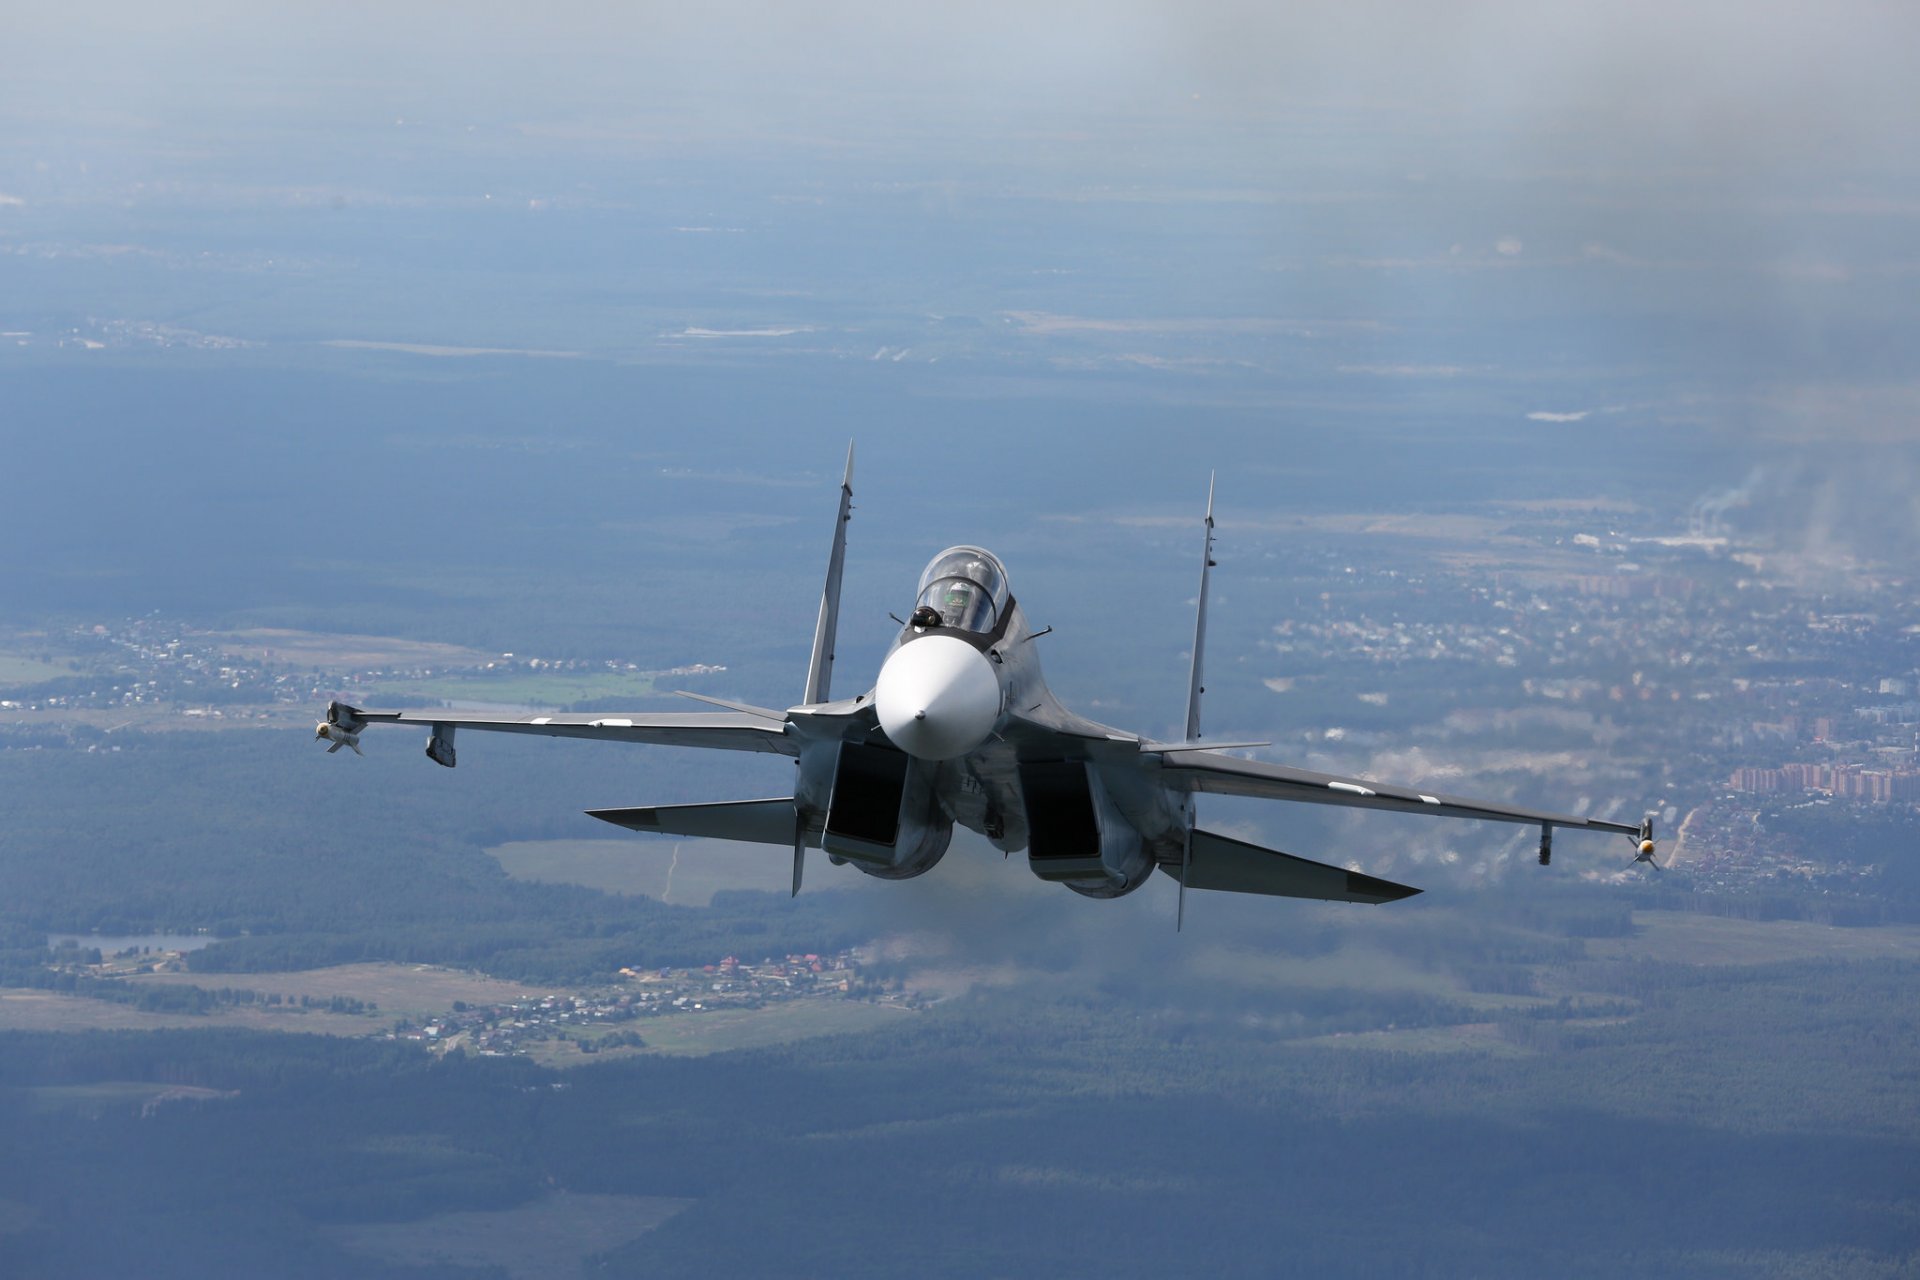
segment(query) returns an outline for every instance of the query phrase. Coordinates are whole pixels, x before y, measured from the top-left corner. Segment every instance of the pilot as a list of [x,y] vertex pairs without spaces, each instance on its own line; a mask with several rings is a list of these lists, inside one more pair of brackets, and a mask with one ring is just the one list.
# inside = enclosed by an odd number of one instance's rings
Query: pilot
[[945,589],[943,601],[943,613],[947,625],[965,628],[974,596],[974,590],[967,584],[960,582],[953,582]]

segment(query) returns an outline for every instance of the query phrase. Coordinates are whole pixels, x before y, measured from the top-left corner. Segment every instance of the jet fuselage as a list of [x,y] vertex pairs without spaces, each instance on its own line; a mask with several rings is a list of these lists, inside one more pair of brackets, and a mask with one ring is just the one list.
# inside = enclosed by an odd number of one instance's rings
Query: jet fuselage
[[[1190,822],[1190,798],[1182,791],[1144,780],[1135,764],[1140,738],[1079,717],[1058,702],[1045,683],[1033,629],[1008,588],[1004,569],[993,555],[977,547],[955,547],[933,558],[923,576],[915,610],[890,647],[872,692],[820,710],[839,715],[870,708],[875,727],[864,746],[891,748],[909,756],[908,787],[925,793],[929,809],[921,817],[931,828],[958,823],[1007,852],[1027,849],[1035,873],[1092,896],[1113,897],[1144,884],[1158,861],[1177,857]],[[796,798],[800,806],[831,815],[845,757],[838,737],[801,754]],[[823,840],[831,858],[891,878],[926,870],[939,855],[881,862],[837,839],[830,820]],[[1102,769],[1101,758],[1112,751],[1116,767]]]

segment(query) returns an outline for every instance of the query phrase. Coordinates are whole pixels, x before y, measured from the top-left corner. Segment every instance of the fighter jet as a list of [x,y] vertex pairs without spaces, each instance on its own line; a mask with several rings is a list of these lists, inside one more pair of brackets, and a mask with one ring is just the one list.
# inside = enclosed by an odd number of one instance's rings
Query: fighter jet
[[454,768],[456,730],[466,729],[779,754],[796,761],[793,794],[739,801],[588,810],[591,816],[639,832],[765,843],[792,849],[792,892],[798,894],[808,849],[883,880],[917,877],[941,861],[956,824],[978,833],[1007,854],[1024,851],[1033,874],[1091,898],[1115,898],[1139,890],[1158,869],[1178,881],[1180,921],[1188,888],[1365,903],[1394,902],[1421,890],[1243,841],[1199,826],[1197,796],[1219,794],[1539,826],[1541,864],[1549,862],[1555,827],[1627,834],[1652,858],[1651,818],[1637,825],[1479,801],[1229,755],[1225,751],[1269,744],[1207,742],[1201,737],[1202,666],[1214,545],[1213,495],[1209,489],[1183,736],[1160,742],[1084,719],[1063,706],[1046,687],[1033,630],[999,559],[981,546],[952,546],[931,558],[871,690],[836,700],[830,692],[852,490],[853,455],[849,450],[803,695],[785,710],[690,694],[714,711],[515,715],[435,709],[367,710],[332,701],[315,737],[359,752],[359,734],[371,724],[425,725],[429,759]]

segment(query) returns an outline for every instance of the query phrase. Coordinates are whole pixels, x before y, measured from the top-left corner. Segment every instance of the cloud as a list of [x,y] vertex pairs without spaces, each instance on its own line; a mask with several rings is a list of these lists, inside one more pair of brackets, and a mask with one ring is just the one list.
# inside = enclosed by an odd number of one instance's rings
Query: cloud
[[323,340],[322,345],[334,348],[383,351],[430,357],[457,358],[511,356],[541,359],[581,359],[584,353],[577,351],[512,348],[478,347],[347,339]]
[[1494,246],[1497,253],[1505,257],[1515,257],[1520,255],[1524,249],[1523,243],[1519,238],[1512,236],[1507,236],[1498,240]]
[[1566,412],[1548,411],[1530,411],[1526,416],[1528,420],[1549,423],[1569,423],[1582,421],[1591,415],[1592,410],[1586,410]]
[[1383,326],[1373,321],[1312,321],[1275,317],[1092,317],[1037,311],[1019,310],[1000,313],[1003,319],[1025,335],[1048,336],[1071,334],[1133,335],[1146,334],[1230,334],[1314,337],[1323,329],[1345,332],[1375,331]]
[[717,338],[746,337],[783,337],[811,331],[810,327],[778,327],[724,330],[690,326],[677,333],[663,334],[663,337]]
[[1466,366],[1429,364],[1349,364],[1337,366],[1336,372],[1343,374],[1398,378],[1453,378],[1467,371]]

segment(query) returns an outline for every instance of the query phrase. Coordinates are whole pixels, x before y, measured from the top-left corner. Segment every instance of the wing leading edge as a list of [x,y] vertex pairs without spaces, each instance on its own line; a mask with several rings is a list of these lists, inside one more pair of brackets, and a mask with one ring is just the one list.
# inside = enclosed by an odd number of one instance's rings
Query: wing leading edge
[[1162,754],[1161,771],[1166,778],[1200,792],[1559,828],[1595,830],[1639,836],[1641,825],[1523,808],[1422,791],[1414,788],[1320,773],[1272,763],[1251,761],[1200,750],[1169,750]]
[[[799,755],[799,743],[788,735],[786,723],[745,712],[522,714],[455,711],[435,708],[400,710],[364,710],[330,702],[323,731],[332,725],[346,738],[354,738],[369,724],[419,725],[433,733],[427,754],[442,764],[452,764],[451,731],[463,728],[484,731]],[[444,758],[434,747],[444,742]]]

